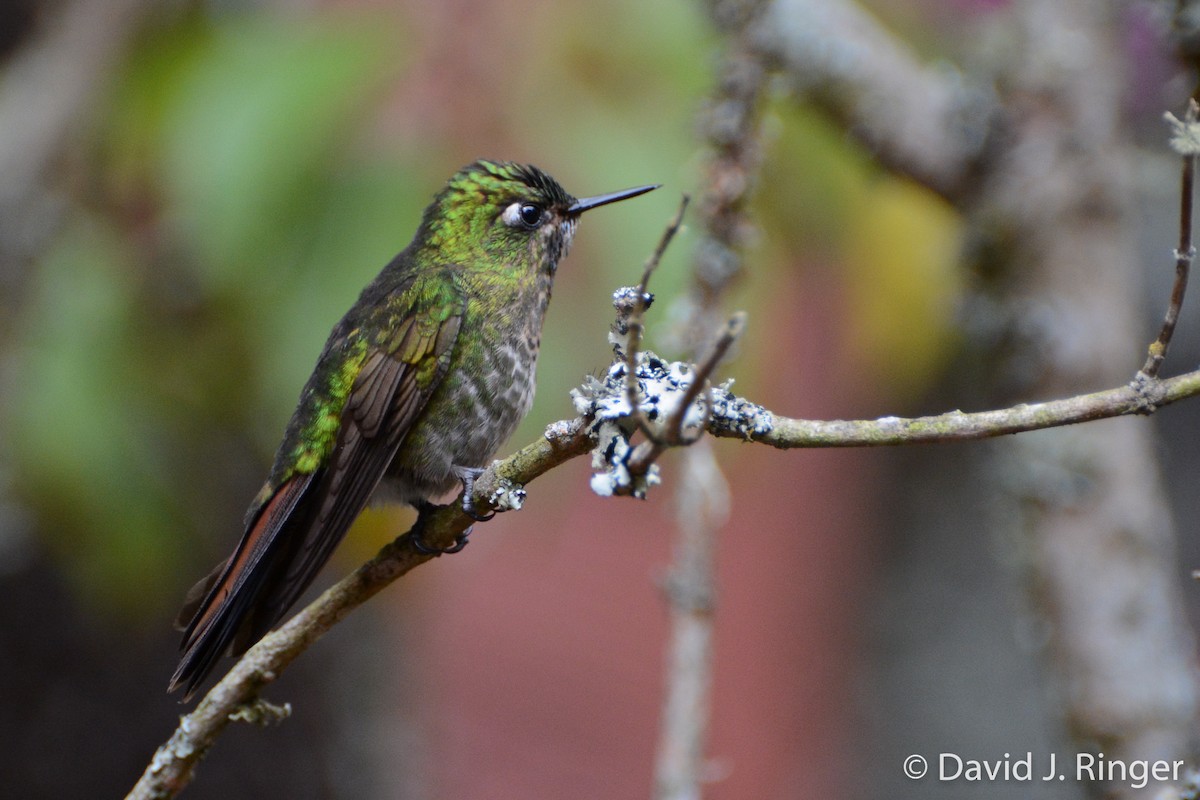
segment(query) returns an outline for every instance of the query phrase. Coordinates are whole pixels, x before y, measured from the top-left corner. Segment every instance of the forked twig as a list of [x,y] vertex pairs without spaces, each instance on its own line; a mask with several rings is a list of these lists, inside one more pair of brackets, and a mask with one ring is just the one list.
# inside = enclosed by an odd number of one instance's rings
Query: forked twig
[[1192,238],[1192,226],[1195,164],[1196,155],[1200,152],[1200,106],[1195,99],[1191,99],[1182,121],[1168,113],[1164,116],[1175,131],[1170,144],[1182,157],[1179,243],[1175,252],[1176,266],[1176,276],[1168,306],[1159,335],[1148,349],[1148,357],[1139,374],[1144,378],[1156,378],[1164,360],[1176,327],[1184,299],[1191,265],[1196,254]]
[[[644,432],[647,439],[630,451],[625,464],[631,475],[645,475],[661,454],[671,447],[691,445],[703,435],[711,418],[713,404],[710,377],[745,328],[745,312],[738,312],[729,319],[704,360],[692,365],[692,378],[676,404],[657,431],[648,427]],[[689,426],[697,432],[689,437],[684,432],[688,411],[699,397],[702,390],[707,394],[702,417],[695,425]]]

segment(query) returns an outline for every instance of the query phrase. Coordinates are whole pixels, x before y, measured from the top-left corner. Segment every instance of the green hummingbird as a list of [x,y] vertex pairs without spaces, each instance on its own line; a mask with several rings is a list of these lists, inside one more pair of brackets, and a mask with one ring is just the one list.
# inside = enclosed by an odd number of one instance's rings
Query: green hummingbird
[[549,175],[530,165],[479,160],[457,172],[427,208],[412,242],[383,268],[333,329],[288,425],[267,480],[246,514],[244,533],[232,555],[192,589],[176,623],[184,630],[181,659],[168,690],[184,689],[188,700],[224,653],[239,655],[266,634],[307,588],[362,509],[372,500],[422,505],[462,483],[464,512],[483,520],[471,505],[472,483],[531,407],[542,326],[558,261],[565,256],[582,212],[659,188],[655,184],[576,200]]

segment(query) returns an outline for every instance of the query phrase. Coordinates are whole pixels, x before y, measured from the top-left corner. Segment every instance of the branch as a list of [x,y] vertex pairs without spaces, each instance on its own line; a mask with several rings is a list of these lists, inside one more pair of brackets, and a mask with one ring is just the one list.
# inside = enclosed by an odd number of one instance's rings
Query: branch
[[[712,408],[707,411],[706,431],[717,438],[734,438],[782,449],[868,447],[970,441],[1130,415],[1149,415],[1160,408],[1200,394],[1200,370],[1164,379],[1152,378],[1140,373],[1127,385],[1072,397],[981,412],[952,411],[937,415],[909,418],[889,416],[871,420],[810,420],[784,417],[729,391],[732,381],[711,390]],[[577,409],[595,432],[594,466],[607,468],[592,479],[594,490],[599,478],[618,483],[626,462],[625,450],[610,437],[621,434],[620,421],[631,415],[624,403],[625,363],[613,362],[603,379],[592,378],[573,393]],[[663,406],[674,406],[689,389],[688,363],[667,362],[648,350],[639,355],[637,376],[649,388],[639,396],[641,413],[653,418],[661,414]]]
[[156,5],[148,0],[74,0],[39,10],[51,11],[41,34],[18,50],[0,74],[0,284],[19,279],[18,271],[44,247],[63,215],[63,200],[48,187],[47,176],[56,161],[83,127],[85,115],[93,109],[104,85],[128,42],[132,39],[143,16]]
[[1166,379],[1150,378],[1140,374],[1126,386],[1047,402],[1017,405],[1006,409],[967,413],[957,410],[939,415],[914,418],[884,417],[874,420],[846,420],[816,421],[781,417],[719,389],[713,416],[708,428],[711,435],[767,444],[778,449],[893,446],[909,444],[969,441],[1129,415],[1147,415],[1162,407],[1200,394],[1200,370]]
[[[411,529],[386,546],[370,561],[331,587],[283,626],[260,641],[212,688],[193,712],[183,717],[175,733],[157,752],[139,781],[127,796],[127,800],[160,800],[176,796],[192,779],[194,768],[230,722],[246,715],[244,710],[293,660],[354,609],[402,575],[436,556],[417,551],[411,544]],[[502,461],[494,462],[475,482],[474,497],[477,509],[497,509],[520,506],[524,485],[556,466],[587,451],[592,442],[590,428],[579,419],[555,423],[547,428],[544,436]],[[448,547],[472,524],[458,501],[421,516],[422,540],[431,548]],[[253,704],[250,717],[261,718],[254,710],[262,706]]]
[[976,187],[975,173],[990,148],[1001,120],[1000,107],[986,81],[972,82],[942,60],[935,66],[924,65],[907,45],[883,27],[877,19],[853,0],[774,0],[756,28],[751,40],[761,57],[784,74],[794,92],[819,105],[862,143],[888,169],[908,176],[951,200],[962,197]]
[[[638,426],[647,437],[626,459],[626,466],[634,478],[646,475],[659,456],[671,447],[691,445],[702,435],[708,423],[713,403],[709,379],[744,329],[746,317],[744,313],[737,313],[728,321],[712,346],[707,357],[700,362],[689,367],[690,376],[688,380],[679,384],[683,390],[674,407],[667,412],[658,431],[650,426],[637,401],[639,387],[636,351],[632,359],[627,356],[625,366],[627,395],[634,418],[640,422]],[[689,418],[689,414],[703,390],[706,399],[695,422]],[[695,433],[684,433],[690,429]]]

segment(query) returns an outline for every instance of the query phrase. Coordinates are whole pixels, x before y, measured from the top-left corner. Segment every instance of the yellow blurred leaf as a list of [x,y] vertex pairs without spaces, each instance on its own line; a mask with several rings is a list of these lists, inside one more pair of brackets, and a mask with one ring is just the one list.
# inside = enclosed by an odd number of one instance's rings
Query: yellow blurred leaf
[[935,195],[911,183],[889,178],[876,181],[858,199],[857,208],[846,216],[843,247],[851,317],[848,336],[852,349],[884,381],[903,396],[920,393],[942,364],[954,345],[954,314],[964,284],[959,266],[961,226],[955,213]]

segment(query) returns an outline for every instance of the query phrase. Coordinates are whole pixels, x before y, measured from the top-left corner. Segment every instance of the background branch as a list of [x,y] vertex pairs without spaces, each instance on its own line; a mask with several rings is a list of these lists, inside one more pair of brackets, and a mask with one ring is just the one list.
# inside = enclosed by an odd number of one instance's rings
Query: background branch
[[152,4],[146,0],[73,0],[60,6],[47,23],[43,34],[27,42],[0,75],[0,284],[9,286],[0,302],[20,296],[17,290],[29,263],[59,226],[67,202],[47,178],[81,130],[116,62]]
[[974,180],[1000,126],[1003,108],[985,80],[974,80],[944,60],[933,66],[922,62],[908,45],[886,30],[874,16],[852,0],[774,0],[746,37],[757,56],[784,76],[798,100],[815,104],[857,138],[886,169],[913,179],[953,201],[960,201],[979,188]]
[[[728,0],[709,3],[710,17],[727,36],[713,91],[701,115],[700,131],[707,154],[699,205],[701,236],[693,256],[691,286],[684,327],[693,362],[703,354],[709,355],[701,368],[692,367],[692,383],[664,424],[667,437],[681,431],[692,400],[701,389],[710,392],[708,381],[740,331],[740,325],[720,325],[724,295],[743,271],[741,250],[751,230],[746,207],[761,161],[759,130],[768,72],[763,60],[752,50],[752,34],[770,3],[759,0]],[[671,630],[666,659],[666,687],[656,756],[654,797],[658,800],[693,800],[702,796],[703,768],[711,705],[713,610],[716,595],[715,558],[717,534],[728,514],[725,481],[710,446],[686,448],[680,471],[689,478],[679,483],[673,553],[665,584]],[[649,465],[658,457],[662,443],[653,440],[640,454]],[[704,413],[712,415],[711,393]]]
[[[967,209],[981,233],[980,259],[1002,264],[982,293],[1009,321],[1004,341],[979,341],[995,371],[989,401],[1004,406],[1015,396],[1059,397],[1077,386],[1110,384],[1119,369],[1110,354],[1124,352],[1144,337],[1138,306],[1135,198],[1129,172],[1135,150],[1122,120],[1121,76],[1128,74],[1120,45],[1119,3],[1066,0],[1049,4],[1024,0],[1013,5],[1011,36],[1021,57],[1005,66],[1007,137],[982,178],[980,201]],[[1192,755],[1198,705],[1194,634],[1187,623],[1177,540],[1151,426],[1125,424],[1022,438],[991,454],[985,470],[1000,479],[991,494],[997,530],[1013,540],[1029,616],[1026,623],[1047,631],[1043,648],[1069,746],[1122,759],[1185,759]],[[1135,797],[1139,791],[1115,782],[1106,788],[1110,797]],[[1071,56],[1064,59],[1063,37],[1072,38]]]
[[[1106,385],[1117,379],[1111,355],[1139,338],[1131,264],[1135,263],[1128,131],[1122,126],[1121,87],[1130,75],[1119,20],[1125,6],[1112,2],[1019,0],[991,18],[988,32],[1005,42],[990,71],[974,80],[952,66],[926,65],[854,2],[778,0],[764,18],[756,50],[786,73],[798,97],[817,104],[869,149],[888,172],[918,181],[951,202],[967,222],[968,257],[975,269],[968,312],[970,338],[955,396],[978,390],[986,405],[1004,406],[1021,396],[1056,397],[1079,385]],[[1072,434],[1020,438],[1006,449],[972,453],[981,480],[972,481],[963,504],[996,509],[993,527],[1015,543],[1008,558],[1020,564],[1028,618],[1018,624],[1048,632],[1044,651],[1063,703],[1062,722],[1072,747],[1102,750],[1119,758],[1178,758],[1190,753],[1197,706],[1192,634],[1184,618],[1184,601],[1174,561],[1176,543],[1149,426],[1103,426],[1085,437]],[[1194,3],[1180,2],[1177,28],[1186,55],[1195,59]],[[898,433],[885,421],[852,430],[859,443],[887,442]],[[1113,401],[1136,414],[1141,385],[1134,385]],[[1176,273],[1184,277],[1189,251],[1180,247]],[[936,519],[923,517],[915,536],[938,526]],[[905,741],[905,753],[920,748],[920,741]],[[1135,621],[1121,611],[1137,607]],[[956,435],[976,435],[955,425]],[[919,490],[906,485],[900,497]]]

